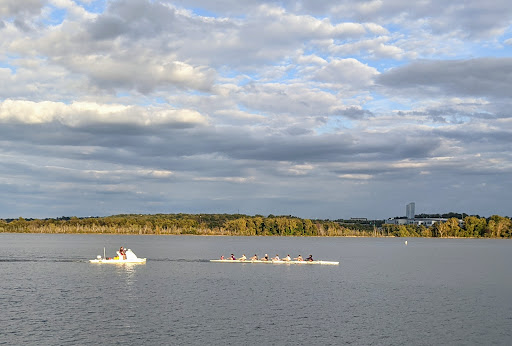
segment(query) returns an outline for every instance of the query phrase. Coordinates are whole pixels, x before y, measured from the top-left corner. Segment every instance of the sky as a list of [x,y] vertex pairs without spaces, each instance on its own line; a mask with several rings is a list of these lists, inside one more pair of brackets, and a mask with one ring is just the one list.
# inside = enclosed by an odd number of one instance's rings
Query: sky
[[345,0],[329,1],[307,0],[175,0],[0,0],[0,218],[39,218],[69,216],[102,216],[131,213],[225,213],[289,215],[315,219],[363,218],[380,219],[405,215],[405,204],[416,202],[416,213],[464,212],[470,214],[512,216],[512,7],[509,0],[419,0]]

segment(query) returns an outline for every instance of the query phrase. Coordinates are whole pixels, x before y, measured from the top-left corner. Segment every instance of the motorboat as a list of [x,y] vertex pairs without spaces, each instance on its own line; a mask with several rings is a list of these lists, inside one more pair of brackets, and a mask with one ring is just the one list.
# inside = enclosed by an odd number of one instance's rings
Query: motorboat
[[124,251],[124,256],[118,251],[116,252],[117,256],[110,258],[105,256],[105,248],[103,257],[99,254],[96,259],[89,260],[90,263],[103,263],[126,264],[142,264],[146,263],[146,258],[138,258],[132,250],[128,249]]

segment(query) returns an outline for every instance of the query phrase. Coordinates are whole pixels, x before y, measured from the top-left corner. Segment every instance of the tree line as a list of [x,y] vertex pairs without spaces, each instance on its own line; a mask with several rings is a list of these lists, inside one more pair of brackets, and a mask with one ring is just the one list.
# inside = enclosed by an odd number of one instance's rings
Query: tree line
[[22,218],[6,220],[0,219],[0,232],[25,233],[68,233],[119,234],[161,234],[178,235],[182,234],[201,235],[273,236],[359,236],[382,237],[455,237],[490,238],[512,238],[512,222],[511,218],[494,215],[488,218],[477,216],[465,216],[461,224],[457,218],[451,218],[444,222],[440,222],[428,227],[421,225],[396,225],[386,224],[381,220],[358,223],[347,223],[340,221],[304,219],[292,216],[278,216],[270,215],[266,217],[261,215],[251,216],[239,214],[158,214],[150,215],[128,214],[103,217],[89,217],[85,218],[69,217],[42,219],[26,219]]

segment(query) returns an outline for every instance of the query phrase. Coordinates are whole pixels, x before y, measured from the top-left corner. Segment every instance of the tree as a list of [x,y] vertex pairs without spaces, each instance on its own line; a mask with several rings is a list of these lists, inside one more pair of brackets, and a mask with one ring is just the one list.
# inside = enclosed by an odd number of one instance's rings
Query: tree
[[459,221],[457,218],[453,217],[452,217],[445,222],[447,229],[447,236],[457,237],[458,235],[460,230]]
[[512,224],[510,219],[505,217],[503,217],[496,215],[494,215],[490,217],[489,226],[492,222],[492,228],[490,228],[491,234],[491,236],[497,237],[501,237],[510,235],[511,231],[511,228]]
[[480,237],[484,235],[487,224],[487,220],[484,218],[479,218],[475,216],[468,216],[464,218],[463,228],[465,229],[464,236],[471,237]]
[[444,222],[436,222],[432,227],[432,231],[434,236],[437,237],[446,237],[449,230],[449,226]]

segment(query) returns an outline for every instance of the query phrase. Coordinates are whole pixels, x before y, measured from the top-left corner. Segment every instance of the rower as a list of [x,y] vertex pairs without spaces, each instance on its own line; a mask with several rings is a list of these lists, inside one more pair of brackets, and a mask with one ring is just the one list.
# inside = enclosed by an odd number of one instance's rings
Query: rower
[[242,257],[239,258],[240,261],[245,261],[246,259],[245,253],[244,255],[243,253]]
[[236,260],[236,256],[235,258],[234,254],[231,254],[231,260]]
[[283,257],[283,261],[291,261],[291,258],[289,254],[284,258]]
[[310,254],[308,258],[307,257],[306,261],[310,261],[310,262],[314,261],[312,255]]
[[271,260],[276,261],[280,261],[280,259],[277,253],[276,256]]
[[256,253],[252,258],[251,256],[251,261],[258,260],[258,257]]
[[295,260],[299,261],[303,261],[303,259],[301,255],[298,255],[298,257],[293,259],[295,259]]
[[266,255],[259,260],[265,261],[268,261],[269,259],[268,254],[264,254]]

